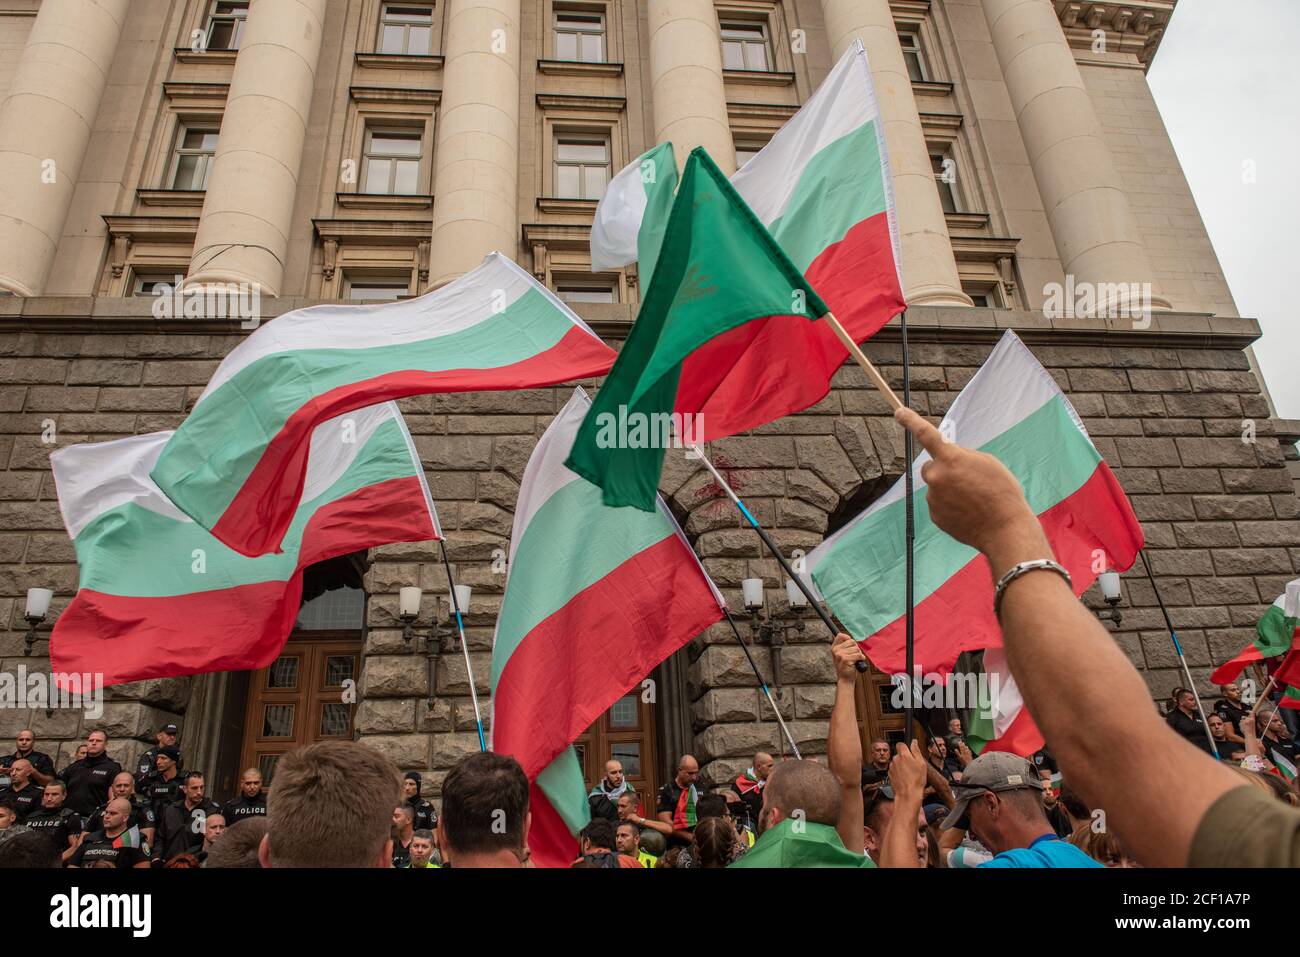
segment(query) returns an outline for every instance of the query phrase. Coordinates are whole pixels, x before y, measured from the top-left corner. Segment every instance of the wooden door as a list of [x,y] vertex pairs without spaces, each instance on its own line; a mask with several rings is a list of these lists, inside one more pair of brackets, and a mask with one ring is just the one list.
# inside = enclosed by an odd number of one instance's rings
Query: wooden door
[[352,740],[355,697],[354,688],[359,674],[361,642],[357,637],[322,637],[318,631],[309,638],[290,638],[277,661],[250,676],[240,768],[256,767],[262,772],[264,787],[270,787],[278,758],[290,749],[329,739]]
[[871,665],[868,672],[858,677],[857,685],[857,710],[860,720],[864,759],[870,762],[871,746],[874,741],[883,739],[889,743],[892,753],[896,743],[904,740],[905,713],[903,709],[895,707],[892,701],[895,694],[895,687],[888,676]]
[[606,761],[619,760],[623,766],[625,777],[641,798],[642,814],[653,816],[658,786],[662,783],[658,771],[657,729],[652,707],[641,699],[640,687],[619,700],[574,742],[588,789],[593,787],[603,778]]

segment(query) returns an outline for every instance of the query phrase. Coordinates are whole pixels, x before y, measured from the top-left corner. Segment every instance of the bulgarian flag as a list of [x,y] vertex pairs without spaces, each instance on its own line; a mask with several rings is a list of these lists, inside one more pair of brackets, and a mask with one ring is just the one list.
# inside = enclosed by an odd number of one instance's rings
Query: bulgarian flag
[[566,467],[602,488],[604,504],[657,511],[656,492],[665,452],[675,431],[679,448],[684,434],[692,445],[719,433],[711,418],[715,407],[709,397],[727,369],[691,364],[692,357],[718,338],[756,321],[779,315],[807,325],[827,312],[826,306],[742,200],[703,149],[696,148],[687,161],[664,233],[660,256],[637,319],[576,438]]
[[[866,54],[860,41],[855,41],[811,98],[756,156],[730,178],[733,186],[856,342],[868,338],[906,307],[900,269],[901,257],[892,181],[883,128]],[[772,315],[732,329],[702,345],[685,360],[676,410],[703,412],[703,439],[707,441],[745,431],[815,404],[827,396],[833,375],[848,355],[831,327],[791,315]],[[648,290],[654,265],[646,250],[657,250],[662,227],[657,218],[666,214],[663,192],[668,189],[663,156],[672,157],[671,145],[664,144],[642,157],[613,179],[597,211],[591,238],[594,271],[627,264],[640,256],[641,287]],[[658,173],[653,184],[644,183],[648,159]]]
[[172,433],[160,432],[102,443],[70,446],[50,457],[62,515],[75,547],[80,573],[79,592],[58,619],[51,640],[51,669],[57,674],[103,673],[105,684],[228,670],[264,668],[278,656],[299,614],[303,568],[317,562],[388,543],[439,539],[441,534],[423,472],[401,415],[392,403],[354,411],[315,427],[301,505],[292,519],[282,552],[254,559],[237,554],[179,511],[148,477]]
[[[995,455],[1017,477],[1049,540],[1057,560],[1070,572],[1076,594],[1082,594],[1107,567],[1122,571],[1131,566],[1143,544],[1143,531],[1115,477],[1092,443],[1072,406],[1049,374],[1014,333],[1008,330],[952,406],[940,429],[952,442]],[[886,494],[807,556],[808,569],[821,594],[878,669],[891,674],[905,673],[905,484],[901,477]],[[993,584],[987,562],[973,549],[949,537],[930,520],[921,468],[930,458],[925,452],[913,463],[916,561],[915,661],[924,673],[950,674],[960,652],[1001,647],[1001,632],[993,612]]]
[[224,359],[189,415],[160,454],[151,476],[159,488],[181,510],[235,551],[252,557],[279,550],[301,504],[312,431],[321,422],[356,409],[415,394],[532,388],[604,374],[615,354],[556,297],[505,256],[494,252],[477,268],[449,285],[415,299],[374,305],[320,305],[292,312],[261,326]]
[[724,603],[661,499],[653,512],[603,506],[599,490],[563,465],[591,403],[579,388],[545,432],[527,465],[520,490],[511,539],[507,585],[496,628],[491,669],[492,749],[518,759],[531,783],[532,825],[528,842],[534,861],[543,866],[568,866],[577,855],[576,834],[589,820],[587,790],[572,742],[631,688],[639,693],[639,683],[656,665],[723,616]]
[[992,647],[984,651],[983,660],[984,682],[980,687],[979,706],[971,711],[966,739],[974,754],[978,755],[988,751],[1007,751],[1026,758],[1043,748],[1044,739],[1023,701],[1007,663],[1004,648]]
[[1257,624],[1255,641],[1214,671],[1210,680],[1217,685],[1231,684],[1238,678],[1247,665],[1280,655],[1285,654],[1295,646],[1300,638],[1300,578],[1287,584],[1286,589],[1263,614]]

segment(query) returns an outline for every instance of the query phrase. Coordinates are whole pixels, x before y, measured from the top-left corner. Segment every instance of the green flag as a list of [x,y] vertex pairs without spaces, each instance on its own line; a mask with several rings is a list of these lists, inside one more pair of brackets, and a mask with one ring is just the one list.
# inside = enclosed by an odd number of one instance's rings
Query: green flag
[[667,224],[660,252],[640,313],[618,358],[580,428],[566,466],[601,488],[606,506],[633,506],[649,512],[656,508],[656,491],[667,446],[698,443],[708,437],[708,424],[695,420],[703,403],[698,389],[680,389],[682,364],[692,354],[719,337],[750,322],[774,316],[794,316],[814,320],[828,313],[826,306],[703,149],[697,148],[689,155]]

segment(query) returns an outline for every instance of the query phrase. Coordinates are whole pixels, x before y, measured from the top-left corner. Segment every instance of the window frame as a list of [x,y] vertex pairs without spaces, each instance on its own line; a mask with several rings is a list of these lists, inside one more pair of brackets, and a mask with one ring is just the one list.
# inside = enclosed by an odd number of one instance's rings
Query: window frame
[[[364,195],[379,196],[416,196],[423,195],[420,191],[422,175],[425,167],[425,132],[423,128],[411,125],[372,123],[368,122],[364,125],[361,148],[361,161],[358,171],[358,184],[367,188],[357,191]],[[418,151],[412,154],[400,153],[385,154],[372,152],[373,139],[376,135],[415,140],[418,144]],[[373,159],[391,163],[388,178],[388,190],[378,192],[370,189],[370,165]],[[399,165],[415,163],[415,181],[410,192],[400,192],[396,190]]]
[[[613,142],[611,134],[588,130],[581,131],[558,128],[553,133],[551,164],[551,198],[573,200],[598,201],[605,195],[613,175]],[[580,161],[562,161],[560,155],[561,147],[567,143],[577,145],[601,145],[606,153],[602,167],[605,172],[604,186],[598,196],[586,196],[586,171],[590,168],[596,168],[596,164]],[[560,191],[560,171],[562,167],[578,169],[579,195],[570,197]]]
[[410,273],[406,273],[405,286],[405,293],[391,298],[379,298],[375,297],[355,298],[352,293],[355,286],[386,286],[397,288],[402,284],[401,273],[395,270],[390,272],[381,272],[368,269],[353,269],[345,268],[341,270],[340,299],[363,304],[377,304],[400,301],[412,297],[416,294],[412,287],[412,279]]
[[[214,162],[220,135],[220,118],[214,122],[208,119],[187,118],[182,116],[178,118],[173,136],[171,153],[163,188],[185,192],[205,192]],[[201,184],[198,188],[177,186],[177,180],[180,170],[181,161],[184,156],[198,156],[203,158]],[[183,146],[184,139],[189,132],[211,134],[217,137],[210,152],[202,149],[188,149]]]
[[[206,23],[204,29],[204,49],[232,52],[236,52],[240,49],[243,35],[247,22],[251,0],[210,0],[207,9]],[[227,46],[215,47],[212,44],[213,27],[220,23],[233,23],[232,44]],[[243,1],[242,14],[222,14],[217,12],[219,6],[226,3],[238,3]]]
[[[386,0],[380,3],[375,39],[374,49],[377,54],[388,56],[434,56],[437,13],[436,3],[405,3],[400,0]],[[399,20],[388,22],[390,8],[411,8],[428,9],[428,24]],[[401,51],[384,50],[384,39],[387,26],[403,27],[403,41]],[[426,52],[410,52],[411,27],[428,29],[428,48]]]
[[[557,5],[552,8],[551,27],[551,42],[554,59],[560,62],[571,63],[605,64],[611,62],[609,58],[609,21],[605,10],[598,10],[566,5]],[[594,19],[599,25],[598,31],[577,29],[561,30],[560,21],[564,17]],[[598,36],[600,43],[600,56],[596,59],[588,59],[581,56],[582,48],[581,38],[591,36]],[[578,38],[574,48],[579,55],[573,58],[562,57],[559,46],[561,33],[570,34]]]
[[[897,32],[905,63],[909,66],[909,77],[913,83],[926,83],[933,82],[934,78],[928,62],[920,27],[913,28],[907,27],[897,27]],[[910,66],[914,62],[919,76],[912,76]],[[911,41],[910,47],[904,43],[905,38]]]
[[[776,58],[770,23],[767,18],[758,18],[721,14],[719,20],[720,50],[724,72],[776,73]],[[738,30],[746,29],[757,30],[761,35],[761,42],[726,37],[727,29]],[[740,44],[742,67],[727,67],[727,43]],[[749,65],[748,49],[757,46],[761,46],[766,63],[761,69]]]
[[[954,151],[951,147],[939,148],[930,144],[927,151],[931,162],[931,168],[942,209],[945,214],[960,214],[966,212],[963,194],[958,187],[961,177],[961,169]],[[950,160],[957,174],[954,182],[948,183],[941,178],[941,171],[935,167],[942,167],[944,160]],[[944,203],[945,197],[951,201],[953,208],[949,209]]]

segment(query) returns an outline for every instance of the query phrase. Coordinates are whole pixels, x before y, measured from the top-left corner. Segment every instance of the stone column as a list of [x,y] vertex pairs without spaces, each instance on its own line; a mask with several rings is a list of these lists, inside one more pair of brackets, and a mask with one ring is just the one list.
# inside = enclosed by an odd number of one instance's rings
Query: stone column
[[221,283],[255,283],[265,295],[279,295],[321,42],[326,0],[253,0],[234,72],[196,238],[187,286]]
[[[1078,284],[1149,283],[1154,291],[1154,272],[1142,242],[1120,178],[1072,52],[1050,0],[983,0],[983,7],[997,55],[1047,215],[1064,272]],[[1168,309],[1168,302],[1152,294],[1152,305]],[[1129,300],[1122,294],[1114,301],[1121,306]]]
[[838,61],[856,38],[862,39],[871,67],[892,167],[903,259],[902,270],[907,301],[913,305],[973,305],[961,285],[918,111],[888,0],[821,0],[826,28],[834,59]]
[[7,95],[0,107],[0,288],[24,296],[42,295],[55,257],[129,5],[129,0],[46,0],[40,6]]
[[692,148],[703,146],[723,172],[729,175],[735,171],[735,146],[729,122],[723,77],[720,30],[713,0],[648,0],[650,67],[656,142],[673,141],[679,168]]
[[446,23],[444,77],[435,156],[434,202],[430,265],[431,287],[439,286],[478,266],[484,256],[495,250],[515,259],[520,239],[518,217],[520,59],[520,0],[450,0]]

